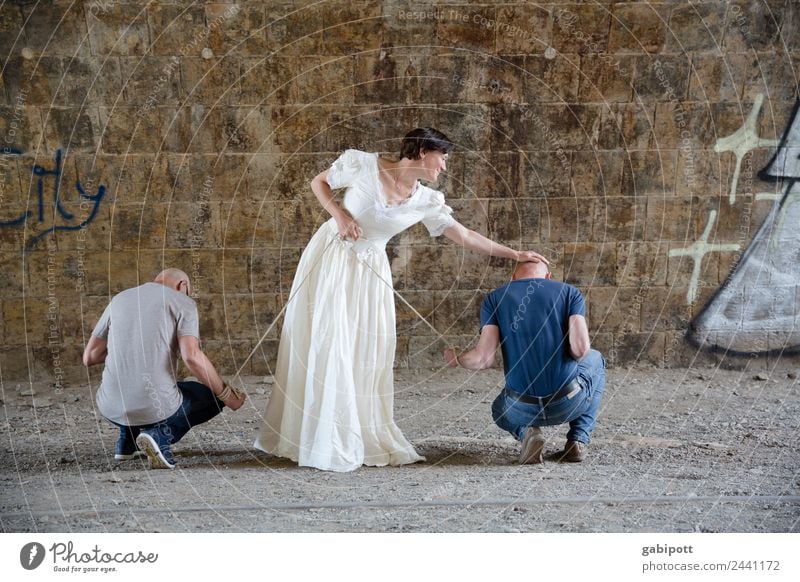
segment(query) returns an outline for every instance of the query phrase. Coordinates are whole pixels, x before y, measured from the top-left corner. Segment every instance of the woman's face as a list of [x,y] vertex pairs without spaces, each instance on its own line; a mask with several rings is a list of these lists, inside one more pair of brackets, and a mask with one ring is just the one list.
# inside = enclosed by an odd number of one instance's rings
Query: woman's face
[[421,157],[422,166],[425,171],[425,175],[422,179],[431,183],[436,183],[440,173],[445,171],[448,154],[437,151],[423,151]]

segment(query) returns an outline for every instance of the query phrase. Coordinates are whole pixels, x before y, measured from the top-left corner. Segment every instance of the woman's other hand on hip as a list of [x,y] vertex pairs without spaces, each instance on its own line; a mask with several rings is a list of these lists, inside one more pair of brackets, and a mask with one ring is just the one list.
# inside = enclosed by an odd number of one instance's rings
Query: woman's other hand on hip
[[356,221],[346,211],[342,211],[342,215],[338,218],[336,220],[339,235],[344,239],[355,241],[360,237],[362,232],[360,227]]

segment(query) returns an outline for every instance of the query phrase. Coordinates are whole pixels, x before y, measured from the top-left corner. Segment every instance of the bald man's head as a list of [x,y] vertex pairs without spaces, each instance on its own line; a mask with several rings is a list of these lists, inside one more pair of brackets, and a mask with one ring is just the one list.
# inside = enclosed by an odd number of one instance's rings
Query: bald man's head
[[550,278],[550,274],[548,266],[543,262],[522,262],[517,264],[513,276],[513,280],[532,278]]
[[179,292],[184,293],[189,296],[191,292],[189,276],[183,271],[176,268],[166,268],[155,277],[154,282],[162,284]]

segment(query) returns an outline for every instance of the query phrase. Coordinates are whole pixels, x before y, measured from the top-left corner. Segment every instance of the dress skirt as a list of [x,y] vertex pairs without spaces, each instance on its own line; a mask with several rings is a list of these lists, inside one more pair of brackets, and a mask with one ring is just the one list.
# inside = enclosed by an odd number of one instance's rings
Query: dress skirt
[[383,244],[361,240],[356,243],[339,240],[334,220],[329,220],[317,231],[302,254],[292,287],[281,336],[274,384],[262,427],[253,446],[268,453],[293,460],[300,465],[335,471],[351,471],[365,464],[375,466],[408,464],[423,460],[405,438],[393,420],[393,367],[396,343],[395,328],[395,308],[390,267]]

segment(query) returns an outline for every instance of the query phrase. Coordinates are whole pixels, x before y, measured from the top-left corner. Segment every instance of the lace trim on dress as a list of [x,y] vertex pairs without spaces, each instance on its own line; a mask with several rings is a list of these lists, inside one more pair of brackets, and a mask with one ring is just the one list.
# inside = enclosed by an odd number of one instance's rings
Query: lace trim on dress
[[380,166],[378,161],[379,157],[378,154],[374,154],[374,158],[375,168],[374,177],[376,188],[376,194],[374,198],[375,213],[378,218],[386,218],[390,217],[391,213],[397,209],[409,206],[421,190],[421,183],[417,181],[409,197],[397,204],[389,204],[385,201],[385,197],[383,193],[383,188],[379,178]]
[[365,260],[381,256],[381,252],[385,257],[385,247],[379,246],[362,238],[355,242],[347,239],[340,238],[334,219],[329,219],[328,224],[330,235],[334,240],[333,244],[356,255],[357,260],[363,263]]
[[364,262],[369,259],[379,256],[379,253],[384,251],[373,244],[362,244],[360,245],[355,242],[339,237],[337,233],[335,240],[338,246],[354,254],[359,262]]

